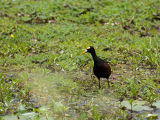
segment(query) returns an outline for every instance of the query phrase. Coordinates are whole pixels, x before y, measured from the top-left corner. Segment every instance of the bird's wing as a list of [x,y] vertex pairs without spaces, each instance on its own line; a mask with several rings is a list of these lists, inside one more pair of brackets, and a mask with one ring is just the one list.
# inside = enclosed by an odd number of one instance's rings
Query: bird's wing
[[104,62],[104,65],[107,70],[108,73],[111,74],[111,69],[108,63]]

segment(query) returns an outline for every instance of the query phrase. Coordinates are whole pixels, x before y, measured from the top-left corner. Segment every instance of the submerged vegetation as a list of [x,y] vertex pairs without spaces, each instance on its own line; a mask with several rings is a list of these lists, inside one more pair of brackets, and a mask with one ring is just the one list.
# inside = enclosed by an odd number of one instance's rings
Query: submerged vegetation
[[[160,4],[159,0],[132,0],[128,1],[122,0],[84,0],[80,1],[76,0],[37,0],[1,0],[0,5],[0,83],[0,119],[8,120],[13,118],[24,119],[28,118],[35,119],[76,119],[83,120],[88,119],[92,120],[109,119],[117,119],[121,120],[128,119],[155,119],[160,118],[160,28]],[[92,73],[93,62],[89,54],[82,55],[80,54],[87,46],[93,46],[97,47],[96,51],[98,56],[106,60],[112,68],[112,73],[110,80],[112,84],[110,89],[107,86],[107,82],[102,79],[102,89],[98,90],[98,81]]]

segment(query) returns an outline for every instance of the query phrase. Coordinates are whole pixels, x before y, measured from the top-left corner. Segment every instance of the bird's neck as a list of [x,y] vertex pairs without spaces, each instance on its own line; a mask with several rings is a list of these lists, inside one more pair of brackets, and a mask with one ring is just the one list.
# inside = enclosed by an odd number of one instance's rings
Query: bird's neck
[[95,62],[97,62],[97,56],[95,52],[91,53],[91,54],[94,61]]

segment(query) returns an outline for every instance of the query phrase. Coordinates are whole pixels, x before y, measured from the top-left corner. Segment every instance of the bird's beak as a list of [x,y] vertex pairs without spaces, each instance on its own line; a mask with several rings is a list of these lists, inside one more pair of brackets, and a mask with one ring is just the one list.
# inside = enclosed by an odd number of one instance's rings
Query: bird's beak
[[81,55],[87,52],[87,50],[86,50],[82,52]]

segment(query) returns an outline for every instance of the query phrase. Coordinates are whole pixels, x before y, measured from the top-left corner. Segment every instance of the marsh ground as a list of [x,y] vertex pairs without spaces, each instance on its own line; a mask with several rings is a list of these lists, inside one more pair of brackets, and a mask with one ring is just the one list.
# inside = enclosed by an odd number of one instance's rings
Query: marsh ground
[[[83,1],[61,0],[56,1],[48,0],[41,0],[37,1],[33,0],[2,0],[0,3],[0,76],[1,83],[0,90],[0,113],[3,119],[26,119],[27,116],[33,119],[78,119],[82,120],[87,119],[92,119],[96,120],[101,119],[143,119],[147,117],[149,113],[154,113],[151,119],[157,119],[159,113],[160,77],[160,2],[157,0],[145,0],[137,1],[133,0],[129,1],[121,0],[99,0],[101,1],[93,0]],[[89,54],[79,55],[87,46],[93,46],[97,47],[96,52],[102,58],[108,61],[112,68],[112,75],[109,80],[112,81],[112,86],[109,90],[104,79],[102,81],[103,87],[100,91],[98,88],[98,82],[92,72],[93,62]],[[139,108],[134,108],[134,103],[140,104]],[[121,100],[129,102],[122,105],[120,103]],[[133,114],[130,113],[131,105],[133,108]]]

